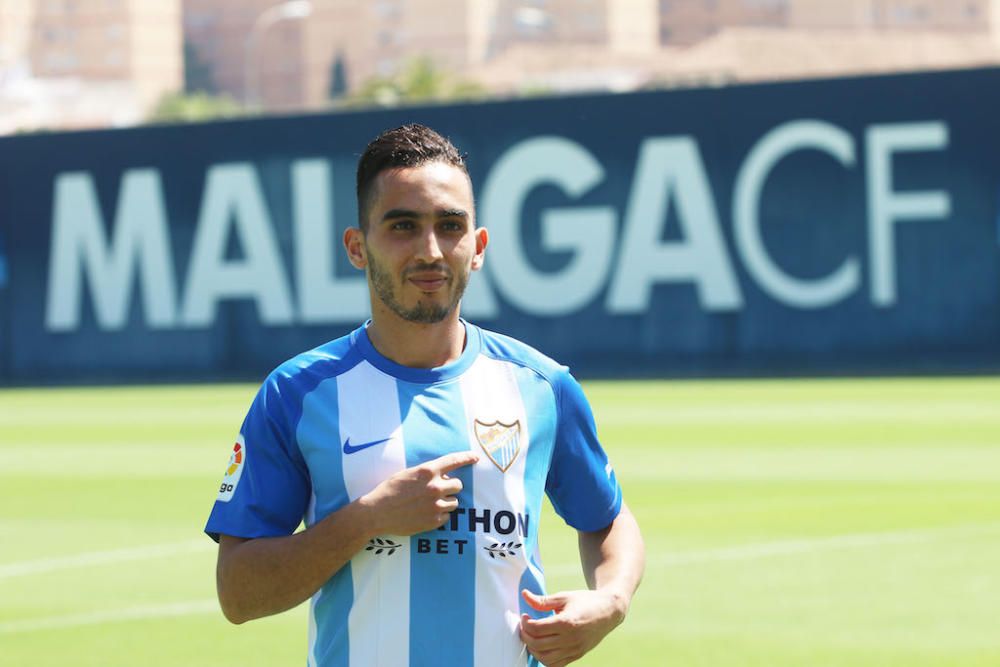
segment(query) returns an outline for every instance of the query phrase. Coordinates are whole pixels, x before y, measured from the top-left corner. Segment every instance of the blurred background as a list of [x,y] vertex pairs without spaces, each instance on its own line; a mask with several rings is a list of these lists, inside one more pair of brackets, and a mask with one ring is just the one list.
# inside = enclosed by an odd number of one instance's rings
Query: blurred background
[[0,0],[0,131],[120,127],[158,120],[326,110],[339,107],[388,106],[421,100],[481,99],[601,91],[617,92],[836,75],[980,66],[1000,63],[1000,4],[994,0],[523,0],[293,0]]
[[[647,541],[648,570],[627,621],[579,664],[631,667],[995,667],[1000,664],[1000,136],[1000,0],[0,0],[0,666],[267,666],[306,663],[307,607],[237,627],[223,620],[214,593],[215,544],[201,533],[244,415],[263,377],[286,358],[350,331],[368,316],[367,284],[343,257],[340,234],[357,220],[353,180],[357,158],[377,132],[408,122],[426,122],[467,152],[480,222],[491,230],[486,266],[470,283],[462,314],[482,326],[518,337],[572,367],[592,402],[600,434]],[[574,536],[546,506],[541,543],[550,590],[583,587]]]

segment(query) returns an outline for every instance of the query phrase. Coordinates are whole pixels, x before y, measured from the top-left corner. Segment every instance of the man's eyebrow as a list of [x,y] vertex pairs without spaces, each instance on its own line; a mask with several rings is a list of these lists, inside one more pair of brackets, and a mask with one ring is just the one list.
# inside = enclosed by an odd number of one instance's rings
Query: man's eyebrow
[[[420,218],[421,214],[416,211],[408,209],[397,208],[390,210],[383,214],[382,221],[403,218]],[[471,216],[465,209],[449,208],[447,209],[440,209],[435,212],[435,217],[440,218],[456,218],[467,219]]]
[[407,209],[391,209],[381,216],[383,221],[392,219],[403,218],[417,218],[421,216],[415,211]]

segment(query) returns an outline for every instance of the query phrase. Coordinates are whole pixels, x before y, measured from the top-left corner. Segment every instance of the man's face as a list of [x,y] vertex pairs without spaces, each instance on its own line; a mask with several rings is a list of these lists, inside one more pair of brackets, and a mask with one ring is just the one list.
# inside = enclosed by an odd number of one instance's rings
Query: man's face
[[352,263],[359,268],[366,268],[373,297],[373,309],[382,306],[404,320],[421,323],[440,322],[457,309],[472,271],[481,267],[486,243],[486,231],[475,229],[474,208],[471,186],[465,172],[444,162],[433,162],[416,167],[387,170],[377,175],[368,212],[367,232],[344,236]]

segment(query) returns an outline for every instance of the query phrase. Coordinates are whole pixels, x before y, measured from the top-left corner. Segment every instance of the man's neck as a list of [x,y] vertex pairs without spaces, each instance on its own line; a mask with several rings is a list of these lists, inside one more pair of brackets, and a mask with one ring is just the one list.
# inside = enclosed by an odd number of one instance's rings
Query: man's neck
[[457,360],[461,355],[465,345],[465,329],[459,318],[457,309],[441,322],[431,324],[417,323],[408,321],[391,312],[373,312],[371,324],[366,329],[370,341],[375,349],[383,356],[400,365],[415,368],[436,368]]

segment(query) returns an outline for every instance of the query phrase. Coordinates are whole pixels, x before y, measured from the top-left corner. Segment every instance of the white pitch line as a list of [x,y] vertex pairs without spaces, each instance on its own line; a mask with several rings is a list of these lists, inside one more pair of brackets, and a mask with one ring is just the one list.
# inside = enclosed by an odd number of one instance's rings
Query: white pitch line
[[207,537],[200,540],[146,546],[114,550],[83,553],[73,555],[10,563],[0,565],[0,580],[18,577],[48,573],[61,570],[165,557],[207,551],[216,547]]
[[219,603],[213,599],[205,600],[142,606],[23,620],[0,623],[0,634],[8,634],[68,628],[122,621],[185,616],[197,614],[219,613]]
[[[681,551],[673,554],[667,554],[648,560],[647,565],[666,567],[722,561],[735,561],[829,550],[930,542],[945,538],[1000,533],[1000,521],[935,529],[853,534],[807,539],[784,540],[710,549]],[[580,564],[558,564],[551,568],[546,568],[547,573],[568,575],[580,572]]]
[[[1000,521],[936,529],[854,534],[811,539],[784,540],[713,549],[685,551],[650,560],[648,564],[656,566],[671,566],[720,561],[734,561],[826,550],[927,542],[950,537],[987,535],[1000,532]],[[219,612],[217,600],[204,600],[124,608],[0,623],[0,634],[6,634],[94,625],[112,622],[193,615]],[[97,563],[107,563],[202,550],[196,542],[190,542],[110,552],[101,552],[59,559],[49,559],[48,571]],[[550,573],[567,575],[579,572],[579,564],[558,564],[546,570]]]

